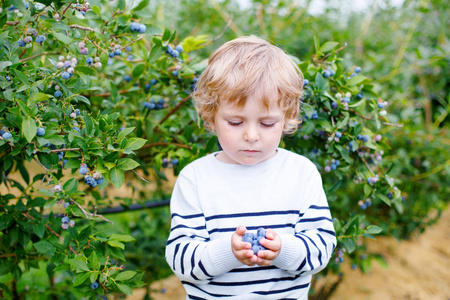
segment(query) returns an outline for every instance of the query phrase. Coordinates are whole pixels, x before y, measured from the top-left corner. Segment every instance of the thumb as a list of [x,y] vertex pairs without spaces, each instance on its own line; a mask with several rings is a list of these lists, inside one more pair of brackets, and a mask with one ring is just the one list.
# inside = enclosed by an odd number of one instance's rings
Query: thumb
[[243,236],[247,230],[245,226],[241,225],[239,226],[238,226],[236,230],[236,234]]

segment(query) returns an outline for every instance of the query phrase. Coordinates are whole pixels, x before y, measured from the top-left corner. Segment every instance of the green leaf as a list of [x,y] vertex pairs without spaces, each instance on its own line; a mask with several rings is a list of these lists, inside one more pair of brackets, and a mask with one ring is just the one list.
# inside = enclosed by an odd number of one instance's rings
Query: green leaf
[[115,281],[125,281],[130,279],[134,277],[137,273],[138,272],[132,271],[125,271],[120,273],[119,273],[117,277],[116,276]]
[[117,286],[119,289],[119,290],[128,295],[132,296],[132,290],[129,286],[122,284],[117,284]]
[[317,73],[316,76],[315,80],[316,86],[318,90],[323,91],[325,88],[325,81],[323,77],[320,73]]
[[24,119],[22,123],[22,130],[24,135],[28,142],[31,142],[35,136],[36,134],[37,128],[35,120],[31,118],[26,118],[28,119]]
[[355,242],[350,238],[344,238],[342,242],[344,246],[349,254],[353,252],[356,248]]
[[43,223],[40,222],[32,226],[33,231],[38,237],[42,239],[44,235],[45,231],[45,227]]
[[123,242],[130,242],[135,241],[135,238],[130,235],[119,234],[115,234],[115,233],[110,236],[110,240],[117,240]]
[[67,194],[70,194],[74,192],[78,189],[78,180],[75,178],[70,178],[63,186],[63,188]]
[[8,61],[1,61],[0,64],[0,72],[7,67],[12,65],[12,62]]
[[120,189],[120,188],[123,184],[125,179],[123,171],[116,167],[115,167],[111,169],[110,174],[110,179],[113,184],[116,188],[116,189]]
[[69,262],[69,264],[79,271],[89,271],[89,269],[85,261],[84,260],[76,259],[71,259],[67,262]]
[[378,233],[382,232],[382,228],[379,227],[375,225],[372,225],[368,226],[365,233],[372,234],[380,234]]
[[367,78],[361,75],[358,75],[353,77],[348,80],[346,85],[348,86],[352,86],[356,85],[361,82],[365,80]]
[[91,273],[89,272],[82,272],[84,273],[77,274],[75,278],[75,280],[73,284],[75,286],[81,285],[83,283],[90,277]]
[[142,0],[136,7],[131,10],[134,11],[139,11],[147,7],[149,2],[149,0]]
[[54,197],[54,193],[52,191],[45,189],[43,189],[43,188],[39,190],[39,194],[40,193],[46,196],[50,197]]
[[134,68],[132,72],[132,76],[135,78],[139,77],[144,72],[145,68],[145,64],[140,64],[138,65]]
[[53,36],[54,34],[55,38],[67,45],[71,44],[72,42],[72,38],[69,37],[64,34],[57,32],[53,31]]
[[78,66],[77,65],[76,70],[81,72],[87,75],[92,75],[96,72],[93,68],[85,66]]
[[140,138],[130,138],[127,142],[124,148],[126,150],[136,150],[142,147],[147,141],[147,140]]
[[80,95],[75,95],[73,98],[74,100],[83,102],[90,106],[91,104],[89,100],[85,97]]
[[111,240],[107,242],[109,243],[108,244],[113,247],[115,248],[119,248],[124,249],[125,247],[126,246],[122,243],[116,240]]
[[162,41],[168,41],[170,39],[171,33],[169,29],[167,27],[164,31],[162,38]]
[[132,170],[139,166],[140,164],[132,159],[128,158],[122,158],[124,159],[119,159],[119,163],[118,161],[117,168],[118,168],[125,171],[130,170]]
[[43,93],[38,93],[33,95],[33,100],[36,101],[44,101],[50,98],[50,95]]
[[321,46],[319,50],[320,52],[325,53],[331,50],[336,47],[339,43],[337,42],[327,42]]
[[132,132],[135,128],[136,127],[128,127],[130,128],[126,128],[120,131],[117,138],[117,143],[120,143],[123,139],[126,136]]
[[89,263],[91,268],[96,271],[100,270],[100,263],[95,251],[93,251],[89,258]]
[[39,253],[51,255],[56,251],[56,249],[52,244],[47,241],[43,240],[40,241],[33,244],[34,247]]

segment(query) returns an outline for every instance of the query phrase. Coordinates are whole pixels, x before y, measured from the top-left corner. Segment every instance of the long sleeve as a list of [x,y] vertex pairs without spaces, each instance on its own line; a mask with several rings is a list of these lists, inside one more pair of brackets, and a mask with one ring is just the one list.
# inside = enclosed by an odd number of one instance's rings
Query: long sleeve
[[231,239],[218,239],[211,241],[207,230],[205,217],[200,207],[195,186],[187,177],[180,175],[177,180],[171,199],[171,229],[166,248],[166,259],[169,265],[177,276],[183,281],[194,282],[198,284],[203,284],[213,279],[214,277],[225,273],[236,267],[242,266],[241,264],[234,256],[231,249]]
[[329,260],[336,245],[336,238],[331,216],[322,185],[322,181],[319,173],[316,168],[313,168],[303,192],[302,198],[308,200],[309,205],[305,211],[300,212],[298,221],[295,225],[295,231],[294,235],[288,234],[281,235],[282,243],[282,248],[279,255],[274,261],[274,265],[291,273],[305,275],[309,275],[314,274],[325,268]]

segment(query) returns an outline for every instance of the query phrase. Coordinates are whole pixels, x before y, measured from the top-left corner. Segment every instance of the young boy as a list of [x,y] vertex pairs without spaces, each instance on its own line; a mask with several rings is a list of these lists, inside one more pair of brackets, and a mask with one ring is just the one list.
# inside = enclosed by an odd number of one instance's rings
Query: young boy
[[[314,164],[304,157],[278,147],[283,134],[295,132],[298,124],[299,100],[303,84],[302,75],[298,68],[282,50],[261,39],[254,37],[242,37],[226,43],[212,54],[207,67],[197,83],[197,89],[193,94],[198,114],[205,122],[206,127],[217,135],[222,150],[208,155],[191,163],[180,172],[171,198],[171,230],[166,249],[166,260],[185,287],[188,299],[294,299],[307,299],[312,274],[319,272],[326,266],[336,245],[335,233],[320,176]],[[266,230],[265,237],[258,242],[266,249],[253,252],[251,243],[242,241],[246,232],[255,233],[260,227]]]

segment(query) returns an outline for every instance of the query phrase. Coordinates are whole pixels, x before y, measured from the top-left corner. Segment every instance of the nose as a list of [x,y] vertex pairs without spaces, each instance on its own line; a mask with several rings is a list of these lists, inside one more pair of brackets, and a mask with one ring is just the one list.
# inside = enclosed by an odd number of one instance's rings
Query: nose
[[250,125],[245,127],[244,137],[245,141],[252,142],[252,143],[258,141],[260,138],[259,132],[255,126]]

